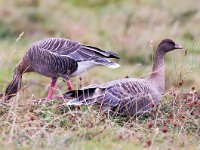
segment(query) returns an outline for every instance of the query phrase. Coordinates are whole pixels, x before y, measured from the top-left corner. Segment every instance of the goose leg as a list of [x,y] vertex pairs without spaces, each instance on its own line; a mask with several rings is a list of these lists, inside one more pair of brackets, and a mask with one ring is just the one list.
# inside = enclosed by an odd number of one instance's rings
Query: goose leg
[[52,97],[54,90],[57,79],[58,78],[52,78],[52,79],[50,87],[48,94],[48,98],[47,96],[48,99],[52,99]]
[[73,89],[73,87],[71,81],[72,80],[67,80],[67,84],[68,88],[69,91]]

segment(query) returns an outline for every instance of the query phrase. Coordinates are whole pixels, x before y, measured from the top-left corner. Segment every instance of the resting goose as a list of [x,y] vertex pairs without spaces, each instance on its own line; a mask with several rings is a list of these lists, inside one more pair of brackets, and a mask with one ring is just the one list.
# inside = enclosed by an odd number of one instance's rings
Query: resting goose
[[112,52],[107,51],[91,46],[84,45],[78,42],[67,39],[61,38],[50,38],[38,41],[32,44],[20,62],[16,67],[14,71],[13,79],[10,83],[6,89],[5,94],[5,100],[7,100],[14,96],[18,92],[21,82],[23,73],[30,72],[36,72],[42,75],[52,78],[51,86],[48,95],[48,99],[52,99],[53,91],[58,77],[61,77],[67,80],[68,88],[71,89],[72,87],[70,80],[69,81],[70,77],[74,77],[95,66],[103,65],[114,69],[120,66],[120,65],[109,60],[108,58],[115,58],[119,59],[118,55]]
[[70,91],[64,94],[64,98],[71,98],[71,100],[66,104],[71,105],[96,105],[100,106],[103,110],[107,110],[122,115],[134,115],[143,114],[151,109],[153,104],[157,104],[160,102],[162,95],[164,91],[165,84],[164,61],[164,57],[165,53],[169,52],[176,49],[182,49],[182,46],[178,45],[173,41],[169,39],[162,40],[157,49],[154,60],[152,72],[148,77],[144,78],[126,78],[114,81],[109,82],[105,84],[97,85],[91,85],[87,87],[83,88],[79,90]]

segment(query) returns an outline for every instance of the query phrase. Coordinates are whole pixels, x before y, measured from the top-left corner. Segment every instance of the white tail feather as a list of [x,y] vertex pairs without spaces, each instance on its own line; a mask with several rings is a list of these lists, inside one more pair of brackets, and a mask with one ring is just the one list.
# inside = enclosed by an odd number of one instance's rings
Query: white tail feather
[[119,67],[120,67],[120,65],[116,63],[111,64],[113,65],[106,65],[110,68],[115,69]]
[[74,100],[71,100],[66,103],[66,105],[73,106],[71,105],[75,106],[79,106],[83,104],[81,102],[77,102],[75,98]]

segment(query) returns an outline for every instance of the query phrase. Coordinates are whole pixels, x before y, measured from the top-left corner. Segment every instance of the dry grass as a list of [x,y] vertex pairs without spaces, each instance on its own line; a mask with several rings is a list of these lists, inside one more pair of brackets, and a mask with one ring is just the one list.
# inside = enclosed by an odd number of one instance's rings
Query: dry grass
[[[151,70],[152,60],[152,55],[158,42],[165,37],[171,38],[183,45],[185,49],[184,51],[177,51],[166,55],[166,92],[160,105],[155,107],[151,114],[137,118],[127,118],[107,116],[95,109],[84,107],[80,109],[68,108],[65,104],[65,100],[55,100],[41,104],[35,103],[47,95],[48,88],[50,79],[36,74],[28,74],[23,77],[23,87],[18,96],[8,103],[4,104],[0,104],[0,149],[45,149],[83,149],[140,149],[144,148],[157,149],[200,149],[200,97],[199,93],[200,73],[199,66],[200,31],[198,30],[200,21],[199,0],[175,2],[171,0],[167,2],[154,0],[147,1],[143,0],[138,1],[132,0],[126,0],[122,1],[118,0],[101,0],[95,1],[91,0],[87,0],[83,2],[79,0],[59,1],[19,0],[2,0],[0,3],[0,75],[0,91],[4,91],[6,86],[11,79],[13,70],[15,66],[28,48],[29,44],[33,41],[46,37],[64,37],[74,39],[86,44],[93,45],[116,52],[123,58],[118,62],[123,66],[115,70],[111,70],[104,67],[100,68],[95,68],[82,75],[82,79],[81,83],[78,78],[73,78],[73,83],[76,88],[93,83],[103,83],[127,76],[134,77],[144,76],[149,74]],[[57,85],[56,95],[60,96],[61,93],[66,91],[65,83],[60,80]],[[149,46],[150,41],[153,41],[153,48]],[[24,31],[24,36],[17,36]]]
[[[64,147],[71,149],[101,149],[110,148],[108,149],[125,148],[129,149],[136,148],[143,148],[148,147],[152,148],[167,149],[171,148],[175,149],[182,148],[189,148],[194,149],[196,146],[197,150],[200,146],[199,139],[200,141],[200,96],[194,89],[187,93],[183,93],[178,90],[172,90],[168,93],[165,94],[162,102],[159,106],[155,106],[151,113],[144,116],[124,118],[108,116],[91,108],[83,107],[81,109],[75,108],[68,108],[62,100],[55,100],[44,103],[37,103],[39,100],[34,101],[29,99],[21,101],[16,97],[12,102],[0,105],[0,113],[1,146],[5,148],[8,146],[12,148],[47,148],[60,149]],[[99,147],[95,147],[97,143]]]

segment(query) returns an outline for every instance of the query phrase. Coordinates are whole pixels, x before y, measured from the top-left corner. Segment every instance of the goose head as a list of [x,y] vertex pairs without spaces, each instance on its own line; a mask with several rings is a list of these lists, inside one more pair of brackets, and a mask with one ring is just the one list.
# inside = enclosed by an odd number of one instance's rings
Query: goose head
[[172,51],[176,49],[182,49],[184,48],[180,45],[174,42],[173,40],[169,39],[165,39],[161,41],[158,47],[158,50],[163,51],[165,53]]

